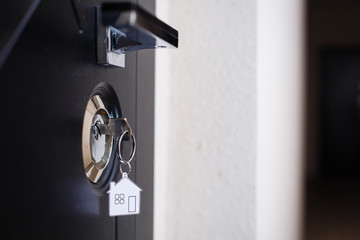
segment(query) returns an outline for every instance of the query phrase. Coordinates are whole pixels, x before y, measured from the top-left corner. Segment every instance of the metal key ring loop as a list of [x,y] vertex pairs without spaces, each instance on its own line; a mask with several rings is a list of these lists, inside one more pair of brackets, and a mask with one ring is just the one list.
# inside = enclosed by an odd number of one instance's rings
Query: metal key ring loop
[[135,136],[132,134],[131,133],[130,141],[132,141],[132,147],[130,155],[130,158],[128,160],[124,160],[122,155],[121,152],[121,145],[123,141],[124,136],[128,133],[129,133],[129,130],[125,130],[121,135],[119,138],[118,145],[118,154],[120,161],[120,163],[124,164],[128,164],[129,167],[130,163],[133,159],[135,155],[136,149],[136,143]]
[[127,161],[120,160],[120,173],[123,174],[124,173],[122,168],[123,167],[121,166],[126,164],[128,167],[128,172],[126,173],[130,173],[131,171],[131,166],[129,162]]

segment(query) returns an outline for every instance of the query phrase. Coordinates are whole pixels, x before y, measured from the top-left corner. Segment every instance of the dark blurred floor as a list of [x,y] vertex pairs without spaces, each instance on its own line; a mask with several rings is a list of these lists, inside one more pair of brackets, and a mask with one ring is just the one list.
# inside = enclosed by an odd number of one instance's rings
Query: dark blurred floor
[[308,182],[307,185],[306,199],[305,236],[305,240],[360,240],[360,180],[313,180]]

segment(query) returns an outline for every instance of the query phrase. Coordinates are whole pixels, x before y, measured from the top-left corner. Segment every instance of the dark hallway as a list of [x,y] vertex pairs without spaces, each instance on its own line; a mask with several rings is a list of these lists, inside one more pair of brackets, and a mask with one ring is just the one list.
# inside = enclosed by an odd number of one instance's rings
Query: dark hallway
[[360,240],[360,33],[359,29],[360,23],[360,2],[351,0],[339,1],[309,0],[307,15],[307,114],[307,162],[306,166],[307,178],[306,189],[305,240]]

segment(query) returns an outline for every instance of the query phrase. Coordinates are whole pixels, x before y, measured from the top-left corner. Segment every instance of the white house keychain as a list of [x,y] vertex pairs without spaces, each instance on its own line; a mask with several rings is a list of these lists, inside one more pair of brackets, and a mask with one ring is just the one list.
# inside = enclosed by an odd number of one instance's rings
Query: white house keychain
[[[135,155],[136,149],[136,143],[135,138],[132,133],[129,140],[132,141],[132,148],[129,160],[123,160],[121,152],[121,146],[123,139],[126,134],[130,134],[128,130],[125,130],[120,137],[118,143],[118,152],[120,163],[120,173],[122,174],[122,178],[116,183],[115,181],[110,182],[110,187],[107,192],[109,195],[109,216],[135,215],[140,213],[140,201],[141,193],[142,189],[137,186],[133,181],[128,178],[128,175],[131,171],[131,167],[130,163]],[[128,169],[128,172],[124,172],[122,168],[123,165],[127,165]]]

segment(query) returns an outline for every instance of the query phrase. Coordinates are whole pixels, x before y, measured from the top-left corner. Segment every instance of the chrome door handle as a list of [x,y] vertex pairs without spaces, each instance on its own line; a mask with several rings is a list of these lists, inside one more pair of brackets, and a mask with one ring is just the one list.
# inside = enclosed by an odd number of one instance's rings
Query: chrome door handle
[[132,3],[105,3],[96,7],[96,19],[97,61],[99,64],[116,66],[121,67],[125,67],[125,52],[134,51],[145,49],[166,48],[178,48],[178,31],[163,22],[139,6]]

